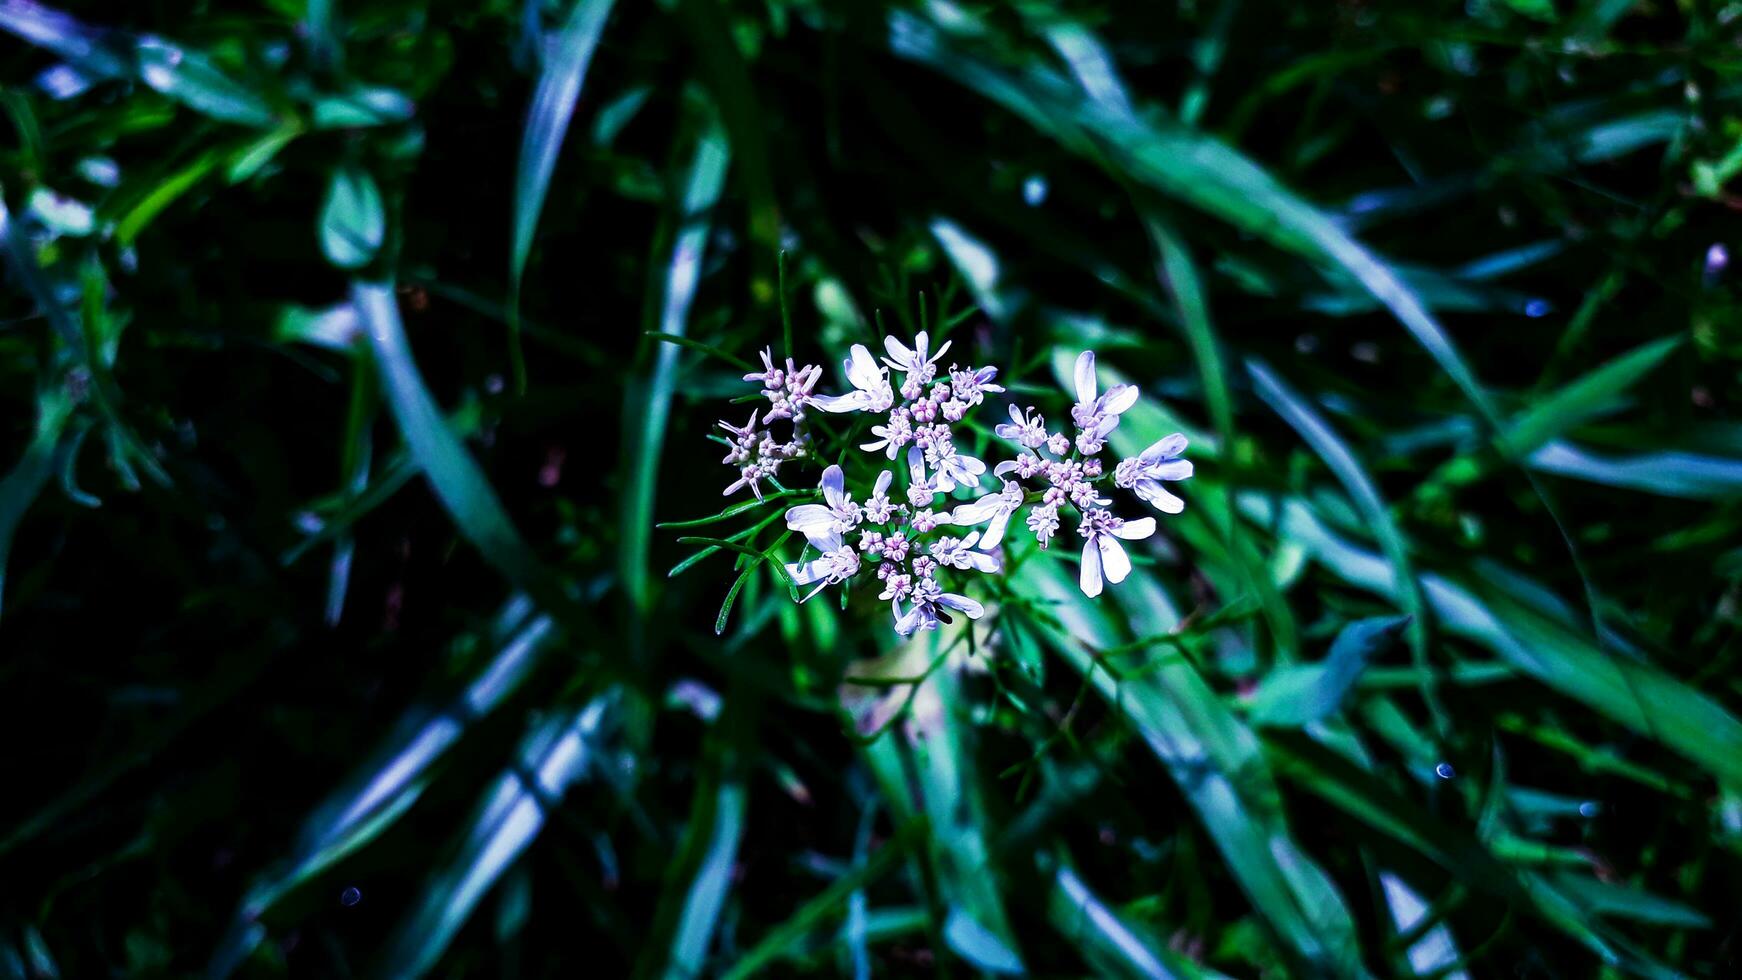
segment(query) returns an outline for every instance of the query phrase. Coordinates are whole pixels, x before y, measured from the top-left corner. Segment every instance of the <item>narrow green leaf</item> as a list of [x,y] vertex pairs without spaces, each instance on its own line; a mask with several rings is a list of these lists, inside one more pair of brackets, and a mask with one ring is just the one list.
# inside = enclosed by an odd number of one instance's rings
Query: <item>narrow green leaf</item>
[[1427,619],[1429,612],[1409,555],[1409,547],[1366,468],[1319,413],[1288,386],[1262,362],[1254,358],[1245,363],[1259,396],[1290,424],[1328,466],[1354,502],[1390,562],[1400,606],[1414,620],[1408,636],[1413,656],[1423,682],[1421,690],[1443,740],[1450,734],[1450,722],[1437,692],[1437,679],[1429,661],[1430,630]]
[[[644,388],[631,387],[626,396],[632,401],[625,411],[638,425],[623,501],[621,562],[623,585],[635,608],[645,610],[652,599],[649,554],[658,473],[671,402],[677,380],[677,348],[666,342],[658,348],[651,377]],[[684,336],[700,273],[712,208],[719,198],[730,159],[730,148],[716,118],[704,111],[684,178],[681,208],[662,276],[657,333]]]
[[511,351],[517,390],[524,390],[525,372],[518,334],[520,286],[558,155],[577,104],[590,63],[615,0],[576,0],[564,25],[547,52],[526,120],[516,172],[510,274],[510,296],[508,304]]
[[1364,619],[1346,626],[1338,635],[1324,661],[1315,664],[1285,666],[1266,676],[1248,706],[1254,725],[1298,727],[1327,718],[1340,710],[1369,662],[1408,624],[1410,616]]
[[369,172],[354,166],[344,166],[334,170],[320,216],[320,239],[323,252],[332,263],[342,269],[357,269],[367,265],[375,258],[385,240],[386,218],[381,192]]

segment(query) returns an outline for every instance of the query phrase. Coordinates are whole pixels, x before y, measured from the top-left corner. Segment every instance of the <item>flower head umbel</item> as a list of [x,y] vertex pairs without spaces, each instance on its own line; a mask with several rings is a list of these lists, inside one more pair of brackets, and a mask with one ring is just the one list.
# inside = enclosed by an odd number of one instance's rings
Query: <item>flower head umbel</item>
[[[1180,513],[1185,503],[1166,486],[1192,476],[1184,435],[1174,434],[1119,462],[1101,457],[1123,416],[1136,402],[1139,390],[1128,383],[1099,390],[1094,351],[1084,351],[1075,361],[1067,431],[1053,431],[1035,406],[1002,405],[1009,420],[993,427],[1003,458],[991,467],[979,457],[987,448],[968,418],[989,399],[1006,393],[995,368],[942,362],[950,343],[933,348],[928,333],[920,332],[909,343],[886,337],[881,363],[864,344],[855,344],[843,363],[850,390],[834,396],[815,392],[822,370],[787,359],[777,366],[771,348],[759,352],[763,369],[745,375],[769,402],[740,427],[722,421],[728,463],[739,473],[728,493],[746,485],[757,497],[782,464],[812,454],[805,410],[874,415],[851,428],[855,435],[868,429],[872,438],[839,439],[815,450],[842,460],[824,469],[814,494],[784,512],[786,528],[804,535],[805,545],[795,561],[782,563],[804,602],[832,584],[846,588],[862,576],[873,579],[879,600],[889,602],[895,631],[904,637],[936,629],[956,612],[977,620],[986,610],[965,592],[962,577],[1003,571],[1002,551],[1025,528],[1044,551],[1068,523],[1081,539],[1080,587],[1090,597],[1127,578],[1133,565],[1124,543],[1151,537],[1158,527],[1153,516],[1128,521],[1113,513],[1115,487],[1165,513]],[[770,430],[776,422],[792,428],[784,440]],[[997,489],[972,493],[991,474]],[[855,446],[866,455],[835,456]]]

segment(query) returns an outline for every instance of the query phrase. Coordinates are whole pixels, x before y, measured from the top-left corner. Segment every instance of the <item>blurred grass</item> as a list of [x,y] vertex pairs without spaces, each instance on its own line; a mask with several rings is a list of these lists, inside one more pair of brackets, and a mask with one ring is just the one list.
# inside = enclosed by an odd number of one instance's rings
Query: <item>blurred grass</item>
[[[4,292],[0,304],[0,712],[13,745],[0,817],[0,975],[603,975],[1726,976],[1738,973],[1742,763],[1737,631],[1742,600],[1742,294],[1732,261],[1742,97],[1730,7],[1619,2],[1283,5],[599,2],[146,4],[0,2]],[[1127,581],[1094,603],[1078,593],[1068,535],[1048,554],[1012,541],[983,621],[900,645],[871,595],[795,606],[779,565],[797,552],[777,520],[815,476],[802,467],[763,505],[721,500],[713,422],[749,412],[739,377],[764,345],[835,371],[847,347],[926,322],[1053,418],[1066,406],[1059,373],[1086,346],[1145,395],[1113,437],[1121,454],[1182,430],[1198,473]]]

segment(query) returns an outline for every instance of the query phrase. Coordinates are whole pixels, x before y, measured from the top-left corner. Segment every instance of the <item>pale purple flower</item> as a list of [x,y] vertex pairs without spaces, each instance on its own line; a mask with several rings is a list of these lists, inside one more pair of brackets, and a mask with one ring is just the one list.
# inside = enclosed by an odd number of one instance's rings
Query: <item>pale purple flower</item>
[[1116,385],[1097,397],[1097,385],[1094,351],[1083,351],[1075,365],[1075,384],[1078,401],[1071,410],[1072,419],[1080,431],[1077,440],[1077,448],[1086,455],[1093,455],[1104,446],[1105,438],[1118,425],[1118,417],[1134,405],[1139,394],[1135,386],[1127,384]]
[[872,494],[863,507],[863,516],[867,522],[875,524],[888,524],[893,517],[896,509],[890,502],[887,496],[887,491],[894,477],[891,471],[883,470],[875,482]]
[[823,543],[832,547],[824,548],[821,556],[808,562],[786,564],[785,568],[795,584],[801,586],[816,584],[816,588],[801,597],[801,603],[813,597],[826,586],[844,582],[860,571],[862,564],[861,556],[838,537]]
[[928,576],[924,576],[913,586],[910,596],[914,606],[903,614],[898,600],[892,604],[896,615],[895,631],[902,637],[910,636],[919,631],[935,630],[941,621],[948,621],[943,609],[952,609],[960,611],[971,619],[979,619],[985,611],[979,602],[962,595],[943,592],[936,582]]
[[900,449],[913,440],[914,432],[910,413],[907,408],[903,407],[892,410],[886,425],[873,425],[870,431],[880,439],[860,446],[861,450],[868,452],[883,451],[889,460],[895,459]]
[[891,562],[899,563],[906,560],[910,547],[910,543],[905,533],[898,531],[885,538],[883,542],[883,556]]
[[[879,598],[884,600],[903,601],[912,593],[912,579],[910,575],[891,571],[885,578],[885,587]],[[894,569],[892,565],[885,565],[884,568]]]
[[868,530],[861,533],[858,546],[860,551],[881,556],[884,550],[884,537],[881,532]]
[[944,493],[950,492],[958,486],[969,487],[978,486],[980,479],[987,471],[985,464],[977,458],[958,453],[952,444],[944,443],[940,448],[935,464],[938,469],[938,479]]
[[998,437],[1013,440],[1026,449],[1032,450],[1037,449],[1046,444],[1048,440],[1044,419],[1032,406],[1024,412],[1011,404],[1008,411],[1013,422],[997,424],[993,430]]
[[923,578],[931,577],[938,567],[936,560],[925,556],[916,556],[911,564],[911,568],[914,575]]
[[892,368],[903,372],[911,383],[916,379],[918,385],[929,384],[935,376],[936,370],[935,362],[952,346],[947,340],[936,352],[929,352],[929,339],[926,331],[921,331],[914,337],[914,345],[911,349],[892,336],[885,337],[885,347],[889,355],[882,360]]
[[1098,508],[1087,511],[1078,531],[1084,538],[1079,585],[1086,596],[1095,597],[1101,593],[1104,581],[1116,584],[1123,581],[1131,572],[1131,563],[1118,539],[1139,540],[1153,535],[1157,527],[1154,518],[1147,517],[1131,521],[1120,520],[1105,509]]
[[939,411],[938,401],[929,398],[914,401],[907,407],[914,421],[918,423],[931,423],[937,419]]
[[941,404],[941,413],[947,422],[959,422],[965,415],[968,407],[967,403],[952,397]]
[[973,526],[985,523],[986,527],[979,541],[979,547],[984,550],[990,550],[998,545],[1012,516],[1023,504],[1025,497],[1023,489],[1018,483],[1006,480],[999,491],[989,493],[969,503],[958,505],[952,512],[953,522],[959,526]]
[[1023,452],[1014,460],[1007,460],[998,464],[994,471],[996,476],[1003,477],[1014,471],[1022,479],[1027,479],[1045,471],[1046,462],[1033,453]]
[[864,345],[854,344],[850,351],[850,357],[843,362],[847,377],[855,390],[839,396],[815,395],[810,397],[809,402],[825,412],[836,413],[867,411],[875,413],[886,411],[894,405],[894,396],[886,373]]
[[913,507],[923,507],[930,504],[937,494],[946,493],[954,488],[952,484],[944,487],[942,474],[934,474],[928,478],[925,471],[925,455],[918,446],[909,448],[908,459],[910,474],[910,482],[907,491],[907,499]]
[[1133,490],[1139,497],[1164,513],[1177,514],[1183,511],[1185,502],[1165,488],[1162,481],[1182,481],[1193,476],[1194,467],[1190,461],[1180,458],[1187,446],[1187,439],[1183,434],[1175,433],[1153,443],[1138,456],[1120,461],[1115,472],[1115,484],[1120,487]]
[[722,420],[717,425],[731,435],[728,452],[721,462],[738,468],[739,477],[721,493],[726,496],[747,485],[758,500],[763,499],[759,481],[775,475],[781,463],[803,452],[803,444],[796,440],[787,444],[780,444],[768,434],[757,427],[759,410],[755,410],[747,424],[740,428]]
[[974,569],[986,573],[996,572],[1000,565],[994,556],[973,549],[980,536],[980,532],[975,531],[963,538],[948,536],[939,539],[931,544],[929,550],[931,557],[941,565],[962,570]]
[[1047,439],[1046,448],[1055,455],[1062,456],[1070,451],[1071,441],[1062,433],[1054,433]]
[[952,513],[934,511],[928,508],[916,510],[910,517],[911,525],[916,533],[927,533],[940,526],[954,523]]
[[1047,548],[1051,538],[1060,527],[1057,504],[1044,503],[1031,509],[1026,524],[1034,534],[1039,545],[1043,549]]
[[786,511],[786,527],[802,534],[821,551],[823,541],[838,538],[858,525],[863,518],[862,508],[844,491],[843,473],[839,465],[831,465],[824,472],[819,485],[824,494],[825,504],[801,504]]
[[792,419],[795,423],[802,422],[804,406],[810,402],[815,385],[821,377],[821,366],[810,365],[800,368],[791,357],[786,359],[784,369],[773,363],[771,348],[765,348],[759,353],[764,367],[762,371],[744,374],[744,380],[760,382],[763,388],[763,395],[770,400],[771,406],[765,421]]
[[955,397],[971,406],[979,406],[987,393],[1001,393],[1005,391],[1003,386],[992,383],[998,371],[992,366],[976,369],[952,370],[950,377],[951,388]]

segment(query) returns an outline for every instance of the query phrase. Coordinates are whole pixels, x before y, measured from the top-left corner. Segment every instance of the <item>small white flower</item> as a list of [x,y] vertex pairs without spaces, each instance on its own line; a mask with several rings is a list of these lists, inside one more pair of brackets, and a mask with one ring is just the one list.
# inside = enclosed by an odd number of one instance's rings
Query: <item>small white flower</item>
[[910,518],[912,529],[919,534],[927,533],[942,525],[948,525],[954,523],[952,514],[948,512],[939,512],[928,509],[922,509],[914,511]]
[[763,371],[744,374],[744,380],[762,382],[764,396],[770,400],[771,407],[765,421],[792,419],[795,423],[803,421],[803,407],[810,402],[814,387],[823,372],[820,366],[811,365],[799,368],[791,357],[786,358],[784,370],[774,364],[771,348],[764,348],[760,353]]
[[910,482],[907,491],[908,502],[915,507],[923,507],[929,505],[937,494],[946,493],[954,489],[953,484],[945,487],[942,483],[943,478],[941,474],[935,474],[928,478],[925,472],[925,455],[918,446],[909,448],[908,459],[910,474]]
[[860,446],[861,450],[868,452],[883,451],[890,460],[895,459],[899,450],[913,440],[914,434],[910,412],[905,408],[896,408],[891,412],[886,425],[873,425],[871,431],[880,439]]
[[986,573],[997,572],[1000,563],[994,556],[973,549],[981,533],[976,531],[963,538],[946,536],[932,543],[929,549],[930,555],[941,565],[964,570],[974,569]]
[[947,493],[954,490],[956,486],[976,487],[988,469],[980,459],[958,453],[951,443],[942,443],[938,452],[935,464],[939,470],[937,475],[942,492]]
[[994,432],[998,437],[1013,440],[1026,449],[1032,450],[1037,449],[1046,444],[1048,439],[1044,418],[1031,407],[1024,412],[1011,404],[1009,411],[1012,422],[995,425]]
[[934,574],[938,566],[936,560],[925,556],[916,556],[913,561],[911,567],[913,574],[921,578],[929,578]]
[[898,601],[905,600],[912,593],[912,578],[908,574],[891,572],[885,579],[885,587],[879,598],[883,600],[891,600]]
[[1047,439],[1046,448],[1055,455],[1062,456],[1070,451],[1071,441],[1062,433],[1054,433]]
[[1012,516],[1023,504],[1025,497],[1022,487],[1016,482],[1006,480],[999,491],[989,493],[969,503],[958,505],[952,512],[953,522],[959,526],[975,526],[983,523],[987,524],[978,546],[983,550],[990,550],[998,545]]
[[884,549],[884,537],[881,532],[868,530],[861,533],[858,546],[860,551],[881,556]]
[[809,402],[825,412],[836,413],[866,411],[877,413],[889,410],[894,405],[894,396],[885,371],[864,345],[854,344],[850,350],[850,357],[843,362],[847,377],[855,390],[839,396],[812,395]]
[[1134,405],[1139,394],[1135,386],[1128,384],[1117,385],[1097,397],[1097,383],[1094,351],[1083,351],[1075,365],[1075,384],[1078,401],[1071,410],[1072,419],[1080,431],[1078,442],[1081,451],[1085,435],[1089,436],[1089,443],[1095,447],[1093,451],[1098,452],[1106,437],[1118,423],[1118,417]]
[[936,372],[935,362],[952,346],[947,340],[936,352],[928,354],[929,340],[927,332],[921,331],[914,337],[914,346],[910,349],[892,336],[885,337],[885,347],[889,355],[882,360],[891,367],[906,374],[909,383],[917,380],[918,385],[930,384]]
[[863,506],[863,516],[867,522],[875,524],[888,524],[892,519],[896,509],[890,502],[887,496],[887,491],[893,479],[892,471],[883,470],[875,482],[872,495]]
[[987,393],[1001,393],[1005,390],[1003,386],[992,383],[997,373],[997,369],[993,367],[984,367],[976,370],[952,370],[950,377],[951,388],[955,398],[964,402],[970,406],[979,406]]
[[984,613],[983,605],[963,595],[943,592],[936,582],[928,576],[923,576],[912,588],[910,597],[915,605],[903,614],[899,601],[892,602],[896,618],[895,629],[898,635],[905,637],[919,631],[936,630],[941,621],[947,621],[947,614],[941,613],[942,609],[959,610],[971,619],[979,619]]
[[744,427],[734,426],[722,420],[717,424],[731,435],[729,450],[721,462],[738,468],[739,477],[721,493],[726,496],[747,485],[758,500],[763,499],[759,481],[775,476],[781,463],[803,452],[804,446],[799,439],[787,444],[777,443],[771,435],[757,428],[759,410],[755,410]]
[[1045,471],[1046,462],[1033,453],[1023,452],[1014,460],[1007,460],[998,464],[994,471],[996,476],[1003,477],[1014,471],[1022,479],[1027,479]]
[[910,543],[905,533],[898,531],[885,538],[883,544],[883,556],[891,562],[899,563],[906,560],[910,547]]
[[1115,471],[1115,484],[1120,487],[1133,490],[1139,497],[1164,513],[1177,514],[1183,511],[1185,502],[1165,488],[1162,481],[1181,481],[1192,477],[1194,469],[1192,462],[1179,458],[1187,446],[1186,436],[1175,433],[1153,443],[1138,456],[1121,461]]
[[1147,517],[1131,521],[1123,521],[1104,509],[1097,508],[1087,511],[1078,531],[1084,538],[1079,585],[1086,596],[1095,597],[1101,593],[1104,581],[1116,584],[1123,581],[1131,572],[1131,563],[1118,539],[1139,540],[1151,536],[1157,530],[1154,518]]
[[849,497],[844,489],[843,473],[839,465],[832,465],[825,470],[819,485],[824,492],[825,504],[802,504],[789,509],[786,513],[786,527],[802,534],[822,551],[822,542],[839,537],[857,526],[863,518],[862,508]]
[[1026,524],[1034,534],[1039,545],[1043,549],[1047,548],[1051,537],[1056,533],[1060,526],[1056,503],[1044,503],[1031,509]]
[[813,597],[825,587],[834,584],[840,584],[858,573],[862,566],[862,559],[854,549],[845,545],[839,537],[823,542],[829,546],[819,558],[803,563],[786,563],[786,570],[797,586],[816,584],[816,588],[801,597],[801,603]]

